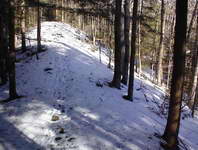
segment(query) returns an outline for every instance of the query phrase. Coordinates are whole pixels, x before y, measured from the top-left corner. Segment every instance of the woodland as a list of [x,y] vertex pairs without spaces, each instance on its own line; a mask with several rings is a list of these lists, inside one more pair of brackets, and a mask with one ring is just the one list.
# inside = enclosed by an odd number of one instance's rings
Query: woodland
[[[116,106],[116,110],[119,110],[119,100],[124,102],[127,110],[129,109],[127,105],[134,105],[130,107],[135,107],[137,102],[137,91],[144,91],[144,85],[137,83],[139,79],[141,83],[145,80],[151,84],[151,87],[157,87],[163,91],[163,97],[159,97],[160,105],[158,114],[162,115],[165,110],[165,124],[160,132],[153,135],[158,139],[159,149],[173,150],[180,149],[196,149],[196,147],[190,148],[185,143],[185,139],[179,138],[180,129],[183,119],[182,113],[185,107],[188,111],[188,118],[194,120],[197,125],[198,97],[198,0],[98,0],[1,0],[0,5],[0,109],[0,118],[8,123],[3,115],[5,109],[11,105],[17,109],[22,109],[15,103],[22,103],[23,99],[27,99],[39,95],[35,94],[30,95],[20,90],[26,88],[28,92],[33,91],[34,84],[40,88],[41,82],[41,74],[35,72],[31,60],[39,67],[43,63],[49,61],[43,58],[45,53],[47,55],[49,47],[46,43],[55,42],[69,48],[70,41],[75,44],[69,34],[64,44],[64,33],[76,31],[76,39],[91,45],[91,51],[97,58],[97,62],[93,70],[99,70],[100,66],[106,58],[105,69],[112,72],[101,81],[99,76],[106,76],[106,71],[101,70],[96,76],[96,81],[89,78],[89,82],[95,82],[95,87],[89,89],[84,85],[86,90],[94,95],[94,91],[99,88],[114,91],[111,91],[112,95],[116,94],[125,89],[125,92],[115,98],[119,99]],[[57,76],[63,76],[65,71],[70,71],[75,65],[79,65],[79,72],[87,72],[92,66],[82,67],[87,59],[82,59],[84,61],[78,64],[66,62],[60,66],[55,67],[64,69],[56,72]],[[23,70],[17,68],[24,63],[31,73],[27,72],[29,87],[25,85],[21,85],[22,81],[18,74]],[[88,82],[79,82],[81,76],[82,80],[86,80],[83,75],[79,74],[79,80],[75,79],[75,73],[71,74],[73,81],[77,87]],[[57,88],[63,89],[66,85],[70,88],[66,78],[62,78],[64,85],[61,84],[56,86],[56,93],[60,93]],[[3,129],[0,125],[0,145],[5,142]],[[132,146],[128,147],[123,146],[111,149],[118,149],[129,150],[138,149]],[[144,93],[141,99],[145,99],[144,103],[145,107],[150,99],[148,95]],[[46,90],[52,88],[56,77],[48,83],[51,86],[42,89]],[[78,95],[78,90],[70,92],[66,90],[65,100],[70,93]],[[55,69],[47,67],[43,70],[49,74]],[[51,54],[49,60],[61,57],[56,54]],[[48,32],[58,39],[48,39]],[[68,105],[68,110],[61,110],[68,112],[76,109]],[[2,146],[2,149],[15,149],[12,147]],[[194,141],[198,140],[198,133],[192,143],[196,145]],[[129,118],[135,114],[128,114],[125,118]],[[59,120],[55,114],[51,119]],[[34,36],[30,36],[31,31],[35,31]],[[101,103],[106,98],[100,97]],[[50,25],[54,25],[51,29],[47,29]],[[110,149],[110,147],[103,147],[102,149]],[[114,99],[110,95],[107,99]],[[60,128],[62,132],[67,129]],[[77,148],[64,148],[67,149],[79,149]],[[58,63],[60,58],[54,61]],[[55,138],[55,142],[61,140]],[[62,29],[58,26],[63,24]],[[95,147],[89,149],[100,149]],[[23,59],[18,56],[25,56]],[[83,48],[87,46],[77,46]],[[110,107],[114,108],[114,103]],[[13,125],[18,124],[13,121]],[[58,32],[54,31],[57,27]],[[28,62],[24,61],[31,58]],[[139,149],[145,149],[140,146]],[[70,69],[66,68],[67,64]],[[31,79],[36,75],[34,80]],[[45,22],[49,24],[45,26]],[[85,105],[89,105],[88,101]],[[117,135],[121,139],[122,136]],[[45,147],[41,149],[49,149]],[[127,132],[134,132],[130,130]]]

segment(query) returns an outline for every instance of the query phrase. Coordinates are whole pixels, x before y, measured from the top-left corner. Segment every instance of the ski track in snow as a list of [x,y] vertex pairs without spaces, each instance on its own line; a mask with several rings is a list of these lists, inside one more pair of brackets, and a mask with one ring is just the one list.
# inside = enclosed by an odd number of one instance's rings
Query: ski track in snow
[[[156,133],[162,134],[166,123],[165,119],[161,118],[147,108],[154,107],[152,103],[146,102],[143,94],[139,91],[135,91],[135,99],[133,103],[123,100],[122,97],[126,92],[126,86],[122,90],[112,89],[105,85],[101,88],[96,86],[97,80],[106,81],[111,81],[113,74],[106,66],[108,60],[106,56],[102,56],[102,64],[98,59],[98,52],[91,52],[92,45],[82,41],[86,38],[85,34],[66,24],[54,22],[46,22],[42,24],[42,37],[44,40],[43,44],[47,47],[47,51],[39,54],[39,61],[34,56],[16,64],[17,76],[17,84],[18,92],[26,97],[0,106],[0,150],[40,150],[44,149],[51,150],[160,150],[159,139],[153,135]],[[197,119],[191,119],[182,120],[181,127],[180,136],[189,147],[189,149],[194,150],[198,149],[197,135],[198,123]],[[149,89],[148,96],[152,94],[159,100],[163,92],[153,87],[152,83],[136,78],[135,85],[136,89],[140,87],[141,81]],[[7,86],[0,88],[0,99],[4,98],[8,95]],[[27,34],[34,39],[36,36],[36,29]],[[51,121],[52,115],[57,115],[60,119],[57,121]],[[60,129],[64,129],[64,133],[59,133]]]

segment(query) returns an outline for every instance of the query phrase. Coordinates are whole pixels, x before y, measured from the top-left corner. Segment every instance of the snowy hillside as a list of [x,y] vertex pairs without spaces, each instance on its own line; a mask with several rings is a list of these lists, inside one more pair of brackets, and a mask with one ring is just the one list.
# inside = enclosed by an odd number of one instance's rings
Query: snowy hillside
[[[102,55],[102,63],[99,62],[98,51],[94,52],[91,45],[86,42],[87,36],[82,32],[66,24],[54,22],[46,22],[42,24],[42,44],[46,46],[46,51],[39,54],[39,61],[35,56],[27,57],[21,54],[16,56],[22,60],[16,64],[17,82],[18,93],[26,97],[4,104],[0,104],[0,150],[102,150],[159,150],[160,148],[158,135],[163,133],[166,123],[166,118],[163,114],[165,105],[162,101],[164,94],[163,90],[155,86],[147,80],[136,78],[135,83],[135,99],[132,103],[121,99],[127,90],[124,86],[121,90],[109,88],[105,82],[111,81],[113,74],[112,70],[107,68],[108,58]],[[181,149],[187,148],[191,150],[198,150],[198,119],[186,118],[188,109],[184,111],[181,122],[180,137],[184,144],[181,145]],[[0,100],[8,97],[7,86],[0,87]],[[32,39],[36,39],[36,29],[27,34]],[[32,41],[31,46],[37,44]]]

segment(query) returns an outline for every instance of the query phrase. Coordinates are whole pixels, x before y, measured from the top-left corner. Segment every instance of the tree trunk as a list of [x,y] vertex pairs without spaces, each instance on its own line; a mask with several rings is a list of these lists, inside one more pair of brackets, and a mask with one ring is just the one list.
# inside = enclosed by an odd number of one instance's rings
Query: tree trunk
[[[22,52],[25,52],[26,50],[26,34],[25,36],[26,28],[26,10],[28,9],[25,8],[21,8],[23,9],[22,13],[23,17],[22,15],[21,28],[21,35],[22,39],[21,37],[22,41]],[[26,8],[26,0],[24,1],[24,5]]]
[[62,6],[61,13],[61,21],[64,22],[64,8],[65,8],[64,4],[65,4],[64,0],[61,0],[61,8]]
[[141,74],[142,69],[141,56],[141,18],[142,14],[143,0],[140,0],[139,11],[138,26],[138,71],[139,77]]
[[192,117],[194,118],[195,109],[198,102],[198,85],[197,87],[195,96],[195,100],[192,107]]
[[170,30],[170,34],[169,39],[170,37],[169,44],[168,59],[168,67],[167,80],[167,84],[166,82],[167,86],[166,84],[167,90],[169,87],[170,79],[172,64],[172,59],[171,55],[172,55],[173,42],[172,41],[174,29],[175,22],[175,18],[173,16]]
[[114,67],[114,76],[112,82],[110,84],[111,87],[115,87],[120,89],[121,81],[121,69],[122,63],[121,65],[122,61],[121,58],[123,43],[123,41],[121,41],[121,37],[123,36],[122,33],[122,23],[121,25],[122,16],[121,12],[122,8],[122,0],[116,0],[116,4],[115,21],[114,25],[115,31],[114,30],[115,34],[115,50]]
[[187,43],[189,41],[192,28],[195,16],[196,16],[197,6],[198,6],[198,2],[197,0],[193,11],[193,12],[190,22],[188,29],[187,36],[187,41],[186,39]]
[[[25,28],[28,29],[29,25],[29,21],[30,23],[29,18],[28,16],[30,15],[29,12],[29,7],[25,7]],[[25,0],[25,5],[28,5],[28,0]]]
[[6,5],[5,7],[5,2],[1,2],[3,3],[0,6],[0,82],[1,80],[0,85],[3,85],[7,83],[7,72],[6,65],[7,57],[8,47],[7,32],[7,28],[6,21],[7,17],[6,17],[7,15],[5,11]]
[[125,97],[124,98],[128,100],[133,101],[133,91],[134,87],[133,89],[134,83],[134,69],[135,63],[136,47],[136,41],[137,25],[137,20],[138,4],[138,0],[134,0],[133,9],[133,15],[132,30],[131,45],[131,52],[130,67],[130,73],[129,82],[128,91],[128,95]]
[[14,0],[10,0],[9,3],[9,26],[8,24],[9,28],[9,55],[8,62],[9,78],[9,91],[10,99],[14,99],[18,97],[16,90],[16,86],[15,71],[15,7]]
[[40,0],[37,0],[37,56],[36,54],[37,59],[39,59],[38,54],[41,50],[41,27],[40,12]]
[[[56,14],[55,16],[56,12],[55,14],[56,10],[55,12],[54,8],[49,8],[48,7],[47,12],[48,21],[55,21],[56,19]],[[54,4],[55,6],[54,1],[55,0],[49,0],[49,1],[50,4]]]
[[158,85],[161,85],[163,77],[163,70],[162,66],[163,67],[162,65],[163,61],[164,45],[164,38],[165,22],[165,5],[164,0],[161,0],[161,28],[160,33],[161,31],[160,36],[159,51],[158,59],[157,72],[157,77]]
[[157,50],[157,46],[156,42],[157,40],[158,26],[158,21],[156,21],[155,26],[155,35],[153,39],[153,44],[155,48],[153,48],[152,55],[152,62],[151,67],[152,71],[151,75],[152,73],[152,80],[155,84],[156,79],[155,81],[156,77],[155,79],[156,75],[156,65],[157,57],[156,59],[157,55],[156,57]]
[[196,32],[195,42],[194,49],[194,55],[192,59],[194,65],[193,68],[193,72],[192,87],[189,89],[191,89],[190,94],[190,99],[188,103],[188,105],[192,110],[193,105],[195,101],[195,98],[197,85],[198,80],[197,82],[198,76],[198,14],[197,17]]
[[109,59],[108,68],[112,69],[111,68],[112,56],[113,51],[112,53],[112,41],[111,43],[112,35],[112,26],[109,22],[108,26],[109,32],[108,36],[109,50]]
[[121,49],[121,80],[124,72],[124,68],[125,56],[125,22],[124,7],[124,0],[122,0],[121,16],[121,34],[119,35],[121,35],[120,39]]
[[182,92],[183,82],[185,70],[185,48],[186,40],[187,20],[187,16],[188,0],[177,0],[176,3],[176,17],[175,36],[174,51],[173,66],[172,83],[171,87],[170,100],[168,116],[167,123],[163,137],[163,139],[167,142],[163,146],[168,149],[173,150],[178,148],[178,136],[180,124],[181,107],[182,101]]
[[124,61],[123,68],[123,72],[122,83],[126,85],[127,85],[128,80],[128,76],[129,60],[129,51],[130,49],[129,40],[130,42],[129,38],[130,34],[129,36],[130,28],[130,0],[125,0],[124,9],[125,16],[124,17],[124,33],[125,49]]
[[95,40],[96,42],[95,38],[96,40],[95,35],[95,27],[94,16],[91,16],[91,27],[92,37],[93,45],[95,46],[96,45]]

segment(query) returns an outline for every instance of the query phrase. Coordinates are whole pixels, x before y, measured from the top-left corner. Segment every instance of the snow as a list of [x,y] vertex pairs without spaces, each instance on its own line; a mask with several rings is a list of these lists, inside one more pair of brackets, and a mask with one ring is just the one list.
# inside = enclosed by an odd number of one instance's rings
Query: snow
[[[136,77],[135,84],[134,102],[125,101],[121,98],[128,91],[124,85],[121,90],[111,88],[107,86],[106,82],[111,81],[113,74],[112,70],[107,68],[108,58],[102,53],[102,63],[100,63],[98,52],[92,51],[93,45],[89,44],[86,34],[74,28],[67,24],[55,22],[44,22],[42,25],[42,44],[46,46],[47,51],[40,53],[37,61],[35,56],[27,57],[23,54],[17,54],[22,61],[16,63],[17,89],[19,94],[26,96],[0,106],[0,150],[25,150],[29,149],[34,150],[44,149],[51,150],[145,150],[151,150],[160,149],[160,139],[155,135],[163,133],[166,123],[166,111],[164,115],[160,114],[162,104],[165,91],[161,88],[156,86],[147,80]],[[180,138],[190,150],[198,150],[198,119],[189,117],[181,121]],[[0,87],[0,99],[5,99],[8,95],[8,85]],[[36,39],[36,28],[27,34],[30,39]],[[54,121],[50,121],[53,115],[58,116],[60,120]],[[97,81],[104,85],[101,87],[96,86]],[[34,40],[31,40],[31,47],[36,44]],[[185,108],[185,112],[190,110]],[[63,133],[59,132],[63,129]]]

